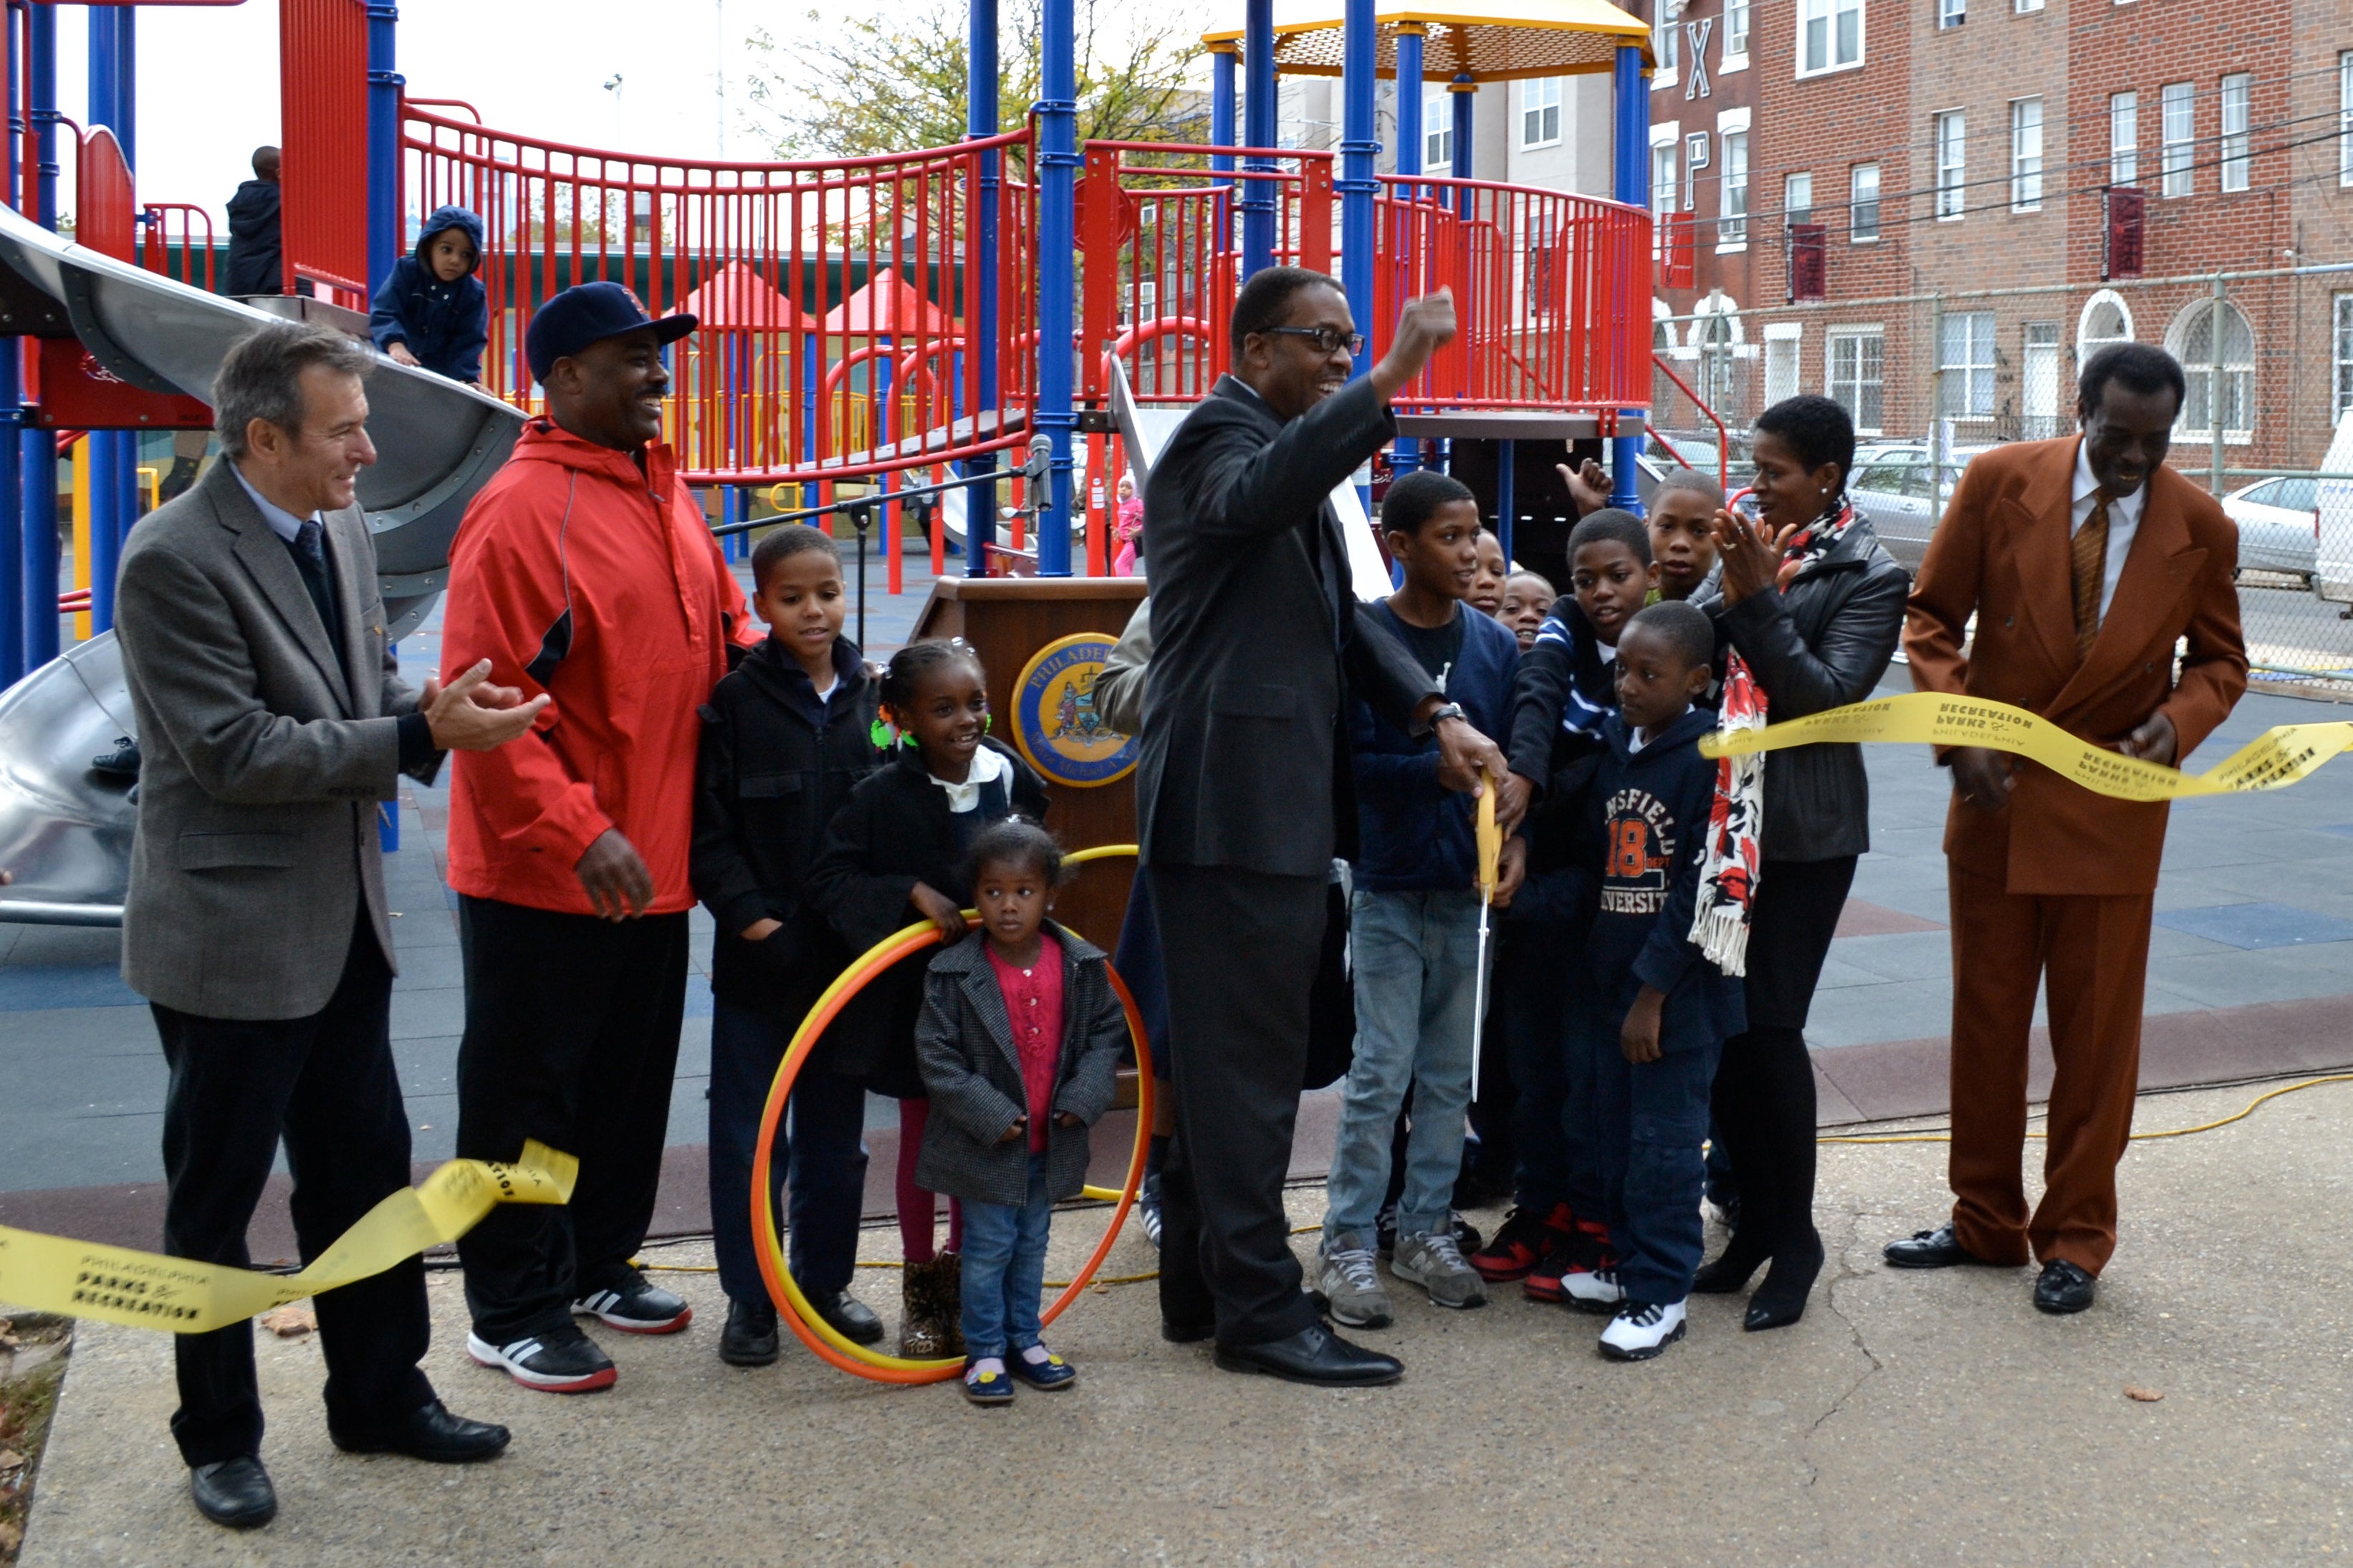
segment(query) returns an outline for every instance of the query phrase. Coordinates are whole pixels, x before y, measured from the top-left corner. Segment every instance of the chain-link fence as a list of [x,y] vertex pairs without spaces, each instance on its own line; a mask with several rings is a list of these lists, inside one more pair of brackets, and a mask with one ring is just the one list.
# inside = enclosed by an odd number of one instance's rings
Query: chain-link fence
[[2091,354],[2112,342],[2158,342],[2182,363],[2189,389],[2174,434],[2170,464],[2219,496],[2241,530],[2241,602],[2251,658],[2263,688],[2353,700],[2353,264],[2268,272],[1930,293],[1735,310],[1714,294],[1689,315],[1657,315],[1651,453],[1711,471],[1721,466],[1735,489],[1746,481],[1747,428],[1764,407],[1801,392],[1830,395],[1853,416],[1860,444],[1850,489],[1894,556],[1915,571],[1967,460],[1992,444],[2073,435],[2077,371]]

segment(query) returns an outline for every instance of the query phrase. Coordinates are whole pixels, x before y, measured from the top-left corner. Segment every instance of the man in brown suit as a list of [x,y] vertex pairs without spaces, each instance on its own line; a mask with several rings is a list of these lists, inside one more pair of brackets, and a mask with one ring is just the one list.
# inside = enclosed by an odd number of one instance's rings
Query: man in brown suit
[[[2042,1261],[2034,1304],[2054,1314],[2084,1310],[2116,1243],[2116,1167],[2127,1143],[2136,1092],[2147,951],[2168,806],[2102,797],[2030,763],[1979,748],[1953,748],[1943,756],[1955,786],[1947,831],[1954,976],[1950,1222],[1885,1247],[1887,1263],[1906,1268]],[[2185,390],[2181,368],[2159,348],[2127,342],[2095,353],[2079,378],[2081,437],[2002,446],[1970,463],[1928,550],[1910,602],[1904,642],[1918,688],[2001,700],[2037,713],[2094,744],[2169,766],[2198,745],[2227,715],[2244,689],[2248,668],[2234,585],[2237,532],[2213,499],[2163,463]],[[2045,974],[2055,1075],[2049,1103],[2045,1194],[2030,1219],[2021,1182],[2030,1036],[2038,983]]]

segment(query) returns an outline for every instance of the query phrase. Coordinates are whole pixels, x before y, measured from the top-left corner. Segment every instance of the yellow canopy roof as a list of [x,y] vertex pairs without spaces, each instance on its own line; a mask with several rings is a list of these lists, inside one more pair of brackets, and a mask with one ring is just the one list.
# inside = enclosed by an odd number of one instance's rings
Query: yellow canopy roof
[[[1502,0],[1476,12],[1438,0],[1377,0],[1377,75],[1395,79],[1397,33],[1407,24],[1419,24],[1425,31],[1424,79],[1436,84],[1463,74],[1482,82],[1609,71],[1616,47],[1639,44],[1649,58],[1650,25],[1605,0]],[[1278,74],[1338,76],[1342,74],[1345,20],[1336,0],[1277,0],[1274,25]],[[1241,42],[1241,28],[1215,30],[1202,36],[1205,46]]]

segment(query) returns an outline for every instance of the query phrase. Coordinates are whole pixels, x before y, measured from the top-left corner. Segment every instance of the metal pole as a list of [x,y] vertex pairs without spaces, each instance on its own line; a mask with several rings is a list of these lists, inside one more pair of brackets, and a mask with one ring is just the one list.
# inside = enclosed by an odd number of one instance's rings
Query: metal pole
[[[127,431],[98,430],[89,436],[88,460],[79,477],[89,488],[89,527],[86,537],[90,559],[84,563],[91,594],[89,626],[93,635],[112,630],[114,594],[121,544],[132,521],[133,466],[125,448],[136,438]],[[133,160],[133,146],[125,128],[123,34],[131,11],[125,7],[89,7],[87,30],[88,110],[92,126],[103,125],[112,131],[127,165]]]
[[397,6],[389,3],[368,5],[368,99],[367,207],[368,280],[372,291],[381,286],[404,251],[400,194],[399,109],[405,79],[396,71]]
[[[54,659],[58,653],[58,563],[55,437],[50,430],[29,426],[20,431],[21,473],[21,591],[24,666],[27,673]],[[29,15],[30,56],[26,71],[26,110],[38,163],[31,207],[26,216],[54,229],[57,208],[56,20],[53,5],[34,5]]]
[[[1212,77],[1209,141],[1213,146],[1229,147],[1236,145],[1238,101],[1237,68],[1240,47],[1229,40],[1210,45]],[[1230,197],[1217,206],[1216,247],[1221,255],[1230,250],[1232,244]],[[1220,153],[1210,156],[1212,173],[1230,174],[1236,166],[1232,155]]]
[[[1396,104],[1397,144],[1393,167],[1400,177],[1423,173],[1424,136],[1422,107],[1425,37],[1421,23],[1399,23],[1396,37]],[[1420,186],[1401,184],[1397,193],[1409,205],[1394,212],[1393,255],[1384,258],[1402,285],[1399,293],[1419,292],[1411,268],[1416,258],[1406,248],[1423,232],[1419,222]],[[1393,443],[1392,472],[1400,476],[1421,466],[1419,447],[1415,438],[1400,437]],[[1435,245],[1435,229],[1428,234],[1428,242]]]
[[[1343,138],[1340,147],[1343,177],[1336,183],[1342,207],[1342,279],[1356,329],[1373,337],[1376,176],[1373,162],[1380,145],[1376,135],[1376,77],[1377,26],[1375,0],[1345,0],[1343,58]],[[1353,374],[1360,376],[1370,372],[1369,351],[1359,358]]]
[[[1246,0],[1243,68],[1245,75],[1243,142],[1248,147],[1272,148],[1278,138],[1272,0]],[[1275,242],[1276,198],[1271,181],[1245,181],[1237,204],[1242,214],[1242,272],[1244,279],[1271,264]],[[1271,171],[1275,166],[1271,159],[1250,158],[1244,161],[1244,170]]]
[[[1468,73],[1457,74],[1449,88],[1452,124],[1452,145],[1449,174],[1459,179],[1475,179],[1474,144],[1475,141],[1475,96],[1477,85]],[[1458,214],[1466,219],[1473,216],[1473,192],[1468,188],[1457,188]]]
[[1071,455],[1074,326],[1075,178],[1082,161],[1076,150],[1075,31],[1073,0],[1044,0],[1041,20],[1041,99],[1035,108],[1040,121],[1039,250],[1039,363],[1036,426],[1052,445],[1048,492],[1037,515],[1039,574],[1043,578],[1071,575]]
[[[998,266],[998,226],[1002,153],[990,150],[979,154],[978,188],[974,194],[976,242],[972,264],[979,268],[977,319],[973,325],[971,352],[975,354],[980,395],[999,416]],[[968,0],[968,138],[984,139],[996,136],[999,126],[998,25],[997,0]],[[965,491],[966,575],[986,576],[989,551],[996,542],[997,488],[993,483]],[[994,452],[969,458],[961,465],[967,478],[995,471],[997,463]],[[976,436],[981,430],[982,407],[970,409]]]
[[1942,506],[1942,479],[1945,453],[1943,439],[1943,301],[1940,294],[1932,296],[1928,346],[1931,356],[1929,427],[1929,479],[1927,502],[1930,537],[1940,521]]
[[1497,535],[1508,565],[1512,558],[1514,534],[1515,494],[1515,441],[1504,438],[1496,442],[1497,460]]
[[2227,398],[2225,395],[2225,325],[2227,318],[2226,284],[2219,275],[2213,279],[2211,309],[2209,413],[2211,435],[2211,494],[2219,500],[2222,496]]
[[[1621,203],[1647,210],[1650,206],[1648,162],[1650,118],[1649,88],[1644,76],[1641,46],[1620,46],[1613,55],[1613,195]],[[1637,481],[1644,411],[1636,409],[1620,410],[1621,420],[1630,423],[1634,434],[1615,436],[1611,438],[1612,505],[1640,514],[1642,510]]]
[[[0,337],[0,690],[25,675],[25,596],[22,584],[24,522],[19,470],[20,368],[22,339]],[[20,176],[26,124],[18,86],[20,63],[17,16],[23,0],[11,0],[0,12],[6,34],[5,48],[8,164],[5,195],[10,206],[21,207]]]

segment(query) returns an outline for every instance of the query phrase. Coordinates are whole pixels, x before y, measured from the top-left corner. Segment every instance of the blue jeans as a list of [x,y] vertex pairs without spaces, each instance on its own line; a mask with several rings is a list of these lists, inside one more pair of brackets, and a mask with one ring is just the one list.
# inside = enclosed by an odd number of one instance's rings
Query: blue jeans
[[1594,1007],[1581,1017],[1595,1078],[1594,1121],[1614,1251],[1620,1256],[1619,1278],[1630,1300],[1670,1304],[1686,1298],[1704,1251],[1704,1224],[1699,1208],[1705,1175],[1702,1148],[1709,1123],[1711,1089],[1723,1042],[1715,1038],[1669,1050],[1654,1062],[1629,1064],[1617,1043],[1622,1013]]
[[1047,1186],[1047,1154],[1041,1151],[1029,1155],[1028,1201],[1017,1206],[963,1198],[964,1226],[961,1273],[961,1327],[968,1357],[975,1359],[1015,1353],[1041,1342],[1040,1306],[1052,1206]]
[[1400,1237],[1449,1232],[1452,1193],[1459,1175],[1478,1020],[1473,1016],[1479,902],[1474,889],[1441,891],[1356,891],[1353,899],[1351,937],[1357,1032],[1327,1188],[1326,1243],[1347,1232],[1372,1232],[1389,1181],[1392,1129],[1409,1087],[1413,1089],[1414,1111],[1398,1222]]
[[[797,1282],[811,1297],[847,1290],[854,1270],[868,1155],[862,1138],[865,1092],[859,1079],[807,1067],[797,1079],[771,1167],[788,1190],[789,1263]],[[758,1302],[769,1300],[753,1247],[750,1211],[752,1165],[765,1099],[799,1018],[779,1019],[719,1001],[713,1006],[709,1105],[709,1183],[714,1247],[723,1289],[731,1300]]]

